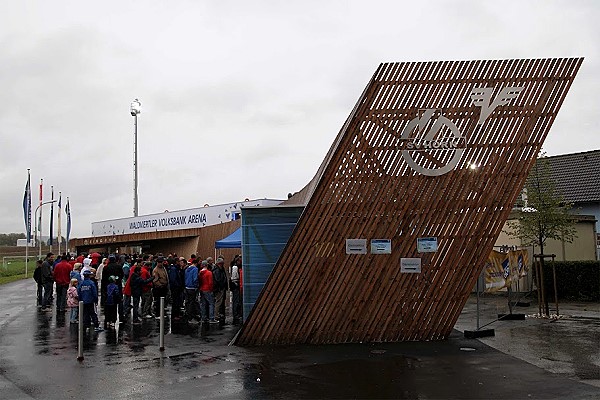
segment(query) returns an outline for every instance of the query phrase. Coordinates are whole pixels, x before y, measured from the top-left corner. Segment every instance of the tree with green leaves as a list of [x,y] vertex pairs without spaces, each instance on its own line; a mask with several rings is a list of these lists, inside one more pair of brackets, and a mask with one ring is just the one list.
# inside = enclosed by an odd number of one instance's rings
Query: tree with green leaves
[[548,239],[560,240],[570,243],[576,238],[575,219],[571,213],[572,203],[566,202],[561,194],[557,189],[552,177],[549,163],[544,154],[541,154],[536,161],[526,182],[524,190],[527,197],[526,206],[522,210],[517,220],[508,222],[509,230],[508,234],[521,239],[523,244],[527,246],[532,245],[539,248],[540,262],[540,272],[539,277],[542,294],[542,302],[545,306],[546,315],[550,315],[543,285],[544,251]]

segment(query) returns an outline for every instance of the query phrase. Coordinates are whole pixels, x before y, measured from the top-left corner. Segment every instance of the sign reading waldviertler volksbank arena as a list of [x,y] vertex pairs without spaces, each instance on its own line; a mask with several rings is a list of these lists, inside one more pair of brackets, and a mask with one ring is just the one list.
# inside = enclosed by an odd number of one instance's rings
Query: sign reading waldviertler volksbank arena
[[92,236],[105,236],[138,233],[174,230],[181,229],[200,228],[231,221],[239,218],[239,214],[242,207],[271,206],[280,204],[282,200],[263,199],[258,200],[254,200],[217,205],[148,215],[96,222],[92,223]]

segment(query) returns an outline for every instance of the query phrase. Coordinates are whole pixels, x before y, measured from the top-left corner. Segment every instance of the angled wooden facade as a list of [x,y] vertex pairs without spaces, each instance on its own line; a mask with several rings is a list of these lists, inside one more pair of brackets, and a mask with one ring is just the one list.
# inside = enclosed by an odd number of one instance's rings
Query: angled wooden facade
[[[477,61],[388,63],[380,65],[339,134],[315,178],[305,191],[307,205],[290,239],[236,340],[241,345],[312,343],[377,342],[444,339],[449,335],[520,191],[583,59],[582,58]],[[345,239],[392,239],[392,254],[346,254]],[[417,238],[437,237],[438,251],[430,253],[418,253]],[[421,273],[402,273],[400,267],[403,258],[421,258]]]

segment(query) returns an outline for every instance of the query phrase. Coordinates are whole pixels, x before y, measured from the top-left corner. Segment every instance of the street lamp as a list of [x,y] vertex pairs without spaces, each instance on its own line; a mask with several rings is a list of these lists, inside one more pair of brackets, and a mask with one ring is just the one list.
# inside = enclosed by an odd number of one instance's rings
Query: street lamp
[[[37,213],[38,211],[43,205],[57,202],[59,200],[49,200],[38,205],[34,212],[35,228],[35,236],[37,237],[38,233],[38,224]],[[40,234],[39,239],[39,259],[43,258],[42,257],[42,246],[41,231],[39,231]]]
[[137,217],[138,215],[138,171],[137,148],[137,117],[141,112],[141,102],[136,98],[131,104],[130,109],[130,113],[134,118],[134,209],[133,207],[134,216]]

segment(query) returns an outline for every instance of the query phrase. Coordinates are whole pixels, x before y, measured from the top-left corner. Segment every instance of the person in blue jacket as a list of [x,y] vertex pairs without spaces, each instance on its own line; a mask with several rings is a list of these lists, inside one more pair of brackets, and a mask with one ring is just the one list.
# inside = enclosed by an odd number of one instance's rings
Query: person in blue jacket
[[98,302],[98,292],[95,284],[91,279],[92,272],[88,270],[83,272],[83,281],[79,284],[77,289],[79,300],[83,302],[83,323],[85,327],[91,322],[93,322],[96,332],[102,332],[103,330],[100,326],[95,307]]
[[200,321],[200,310],[197,297],[198,295],[199,284],[198,275],[198,259],[193,259],[192,264],[185,269],[184,277],[185,293],[185,308],[187,321],[192,323],[192,320]]

